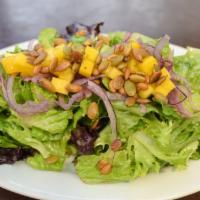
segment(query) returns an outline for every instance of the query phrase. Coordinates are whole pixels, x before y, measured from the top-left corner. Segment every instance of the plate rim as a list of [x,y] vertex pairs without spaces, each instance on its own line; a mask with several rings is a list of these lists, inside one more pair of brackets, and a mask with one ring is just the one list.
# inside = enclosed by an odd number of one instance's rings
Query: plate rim
[[[28,190],[27,192],[20,188],[21,187],[16,187],[13,185],[9,183],[9,181],[4,180],[0,179],[0,187],[8,191],[13,192],[17,194],[24,195],[22,196],[29,197],[39,199],[52,199],[51,197],[44,193],[40,191],[35,192]],[[180,194],[174,194],[170,196],[169,194],[167,198],[165,198],[161,199],[164,200],[165,200],[173,198],[179,198],[193,194],[200,191],[200,188],[196,188],[198,189],[194,189],[189,192],[184,192]],[[27,45],[27,47],[30,42],[34,42],[37,40],[36,39],[30,40],[15,44],[4,47],[0,49],[0,55],[2,52],[6,52],[9,49],[11,49],[15,47],[17,45],[22,46]],[[186,50],[187,49],[183,47],[175,44],[170,44],[170,46],[174,49],[181,49],[181,51],[185,52]],[[75,198],[71,198],[70,196],[71,200],[90,200],[90,198],[84,198],[86,197],[80,199],[79,197]],[[56,196],[52,197],[55,198],[55,197]]]

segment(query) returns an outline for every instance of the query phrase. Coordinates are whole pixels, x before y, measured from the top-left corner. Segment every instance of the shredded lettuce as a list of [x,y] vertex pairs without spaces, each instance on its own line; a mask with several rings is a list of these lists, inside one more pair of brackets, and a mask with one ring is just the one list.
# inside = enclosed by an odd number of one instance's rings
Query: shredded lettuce
[[52,47],[53,45],[54,39],[58,37],[59,35],[56,29],[52,28],[46,28],[42,30],[39,35],[38,39],[40,44],[44,45],[42,46],[49,48],[47,47]]

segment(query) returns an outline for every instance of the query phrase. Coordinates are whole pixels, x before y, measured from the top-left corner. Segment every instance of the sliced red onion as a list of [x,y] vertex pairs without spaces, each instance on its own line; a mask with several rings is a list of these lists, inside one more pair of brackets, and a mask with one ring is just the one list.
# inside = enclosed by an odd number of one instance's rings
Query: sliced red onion
[[126,96],[116,93],[114,93],[106,92],[106,94],[109,100],[114,101],[118,101],[116,100],[123,101],[126,99]]
[[38,74],[32,77],[26,77],[22,79],[26,82],[30,82],[28,81],[35,83],[37,83],[41,80],[39,79],[45,78],[49,78],[49,74]]
[[132,33],[131,32],[127,32],[125,33],[124,42],[128,42],[132,35]]
[[75,84],[83,85],[87,83],[88,80],[92,80],[90,81],[95,80],[105,77],[105,75],[103,74],[97,76],[93,76],[89,78],[82,78],[78,79],[73,82]]
[[184,99],[182,100],[180,100],[180,94],[181,96],[180,92],[181,93],[179,89],[177,88],[176,88],[170,92],[168,96],[169,104],[170,104],[176,108],[179,113],[183,116],[187,118],[192,116],[192,114],[186,107],[185,108],[183,103]]
[[167,43],[169,43],[170,37],[168,35],[164,35],[159,41],[155,48],[154,55],[157,59],[158,60],[160,60],[162,57],[162,52],[161,54],[162,50]]
[[144,50],[145,49],[148,53],[149,51],[149,54],[154,55],[155,47],[153,45],[149,44],[143,42],[141,38],[138,38],[137,41],[141,46]]
[[39,103],[36,103],[32,101],[27,101],[26,103],[22,104],[17,104],[17,103],[13,94],[12,87],[13,89],[14,77],[15,76],[10,76],[7,81],[7,83],[5,87],[6,89],[6,95],[4,95],[5,99],[7,99],[7,101],[10,107],[18,113],[18,114],[23,115],[31,115],[39,113],[48,111],[49,109],[50,108],[54,106],[53,103],[49,103],[49,102],[45,100]]
[[57,104],[58,105],[65,110],[66,110],[70,109],[72,105],[76,102],[80,102],[81,100],[90,96],[91,94],[91,93],[88,89],[84,89],[79,92],[75,94],[73,94],[67,103],[65,103],[64,98],[63,96],[59,96]]
[[86,87],[95,94],[103,100],[101,101],[103,101],[107,111],[109,119],[110,119],[111,128],[112,130],[113,138],[116,138],[117,137],[117,133],[116,120],[115,114],[111,104],[108,98],[108,97],[105,92],[100,86],[93,82],[89,80],[88,81]]

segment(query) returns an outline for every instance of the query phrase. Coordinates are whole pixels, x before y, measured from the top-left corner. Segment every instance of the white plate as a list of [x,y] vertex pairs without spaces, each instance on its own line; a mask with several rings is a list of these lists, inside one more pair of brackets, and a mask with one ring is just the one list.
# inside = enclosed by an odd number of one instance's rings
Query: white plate
[[[0,186],[11,191],[39,199],[58,200],[134,200],[159,200],[174,199],[191,194],[200,190],[200,175],[199,171],[200,167],[200,161],[190,161],[187,169],[183,171],[176,171],[171,168],[167,168],[158,174],[152,174],[129,183],[107,184],[91,185],[87,185],[80,181],[79,177],[76,175],[72,165],[70,163],[63,172],[51,172],[34,170],[28,166],[23,162],[19,162],[14,165],[0,165]],[[186,52],[184,48],[172,45],[176,55],[180,55]],[[0,55],[7,50],[12,50],[13,46],[0,51]],[[27,42],[19,44],[21,47],[26,48],[28,43]]]

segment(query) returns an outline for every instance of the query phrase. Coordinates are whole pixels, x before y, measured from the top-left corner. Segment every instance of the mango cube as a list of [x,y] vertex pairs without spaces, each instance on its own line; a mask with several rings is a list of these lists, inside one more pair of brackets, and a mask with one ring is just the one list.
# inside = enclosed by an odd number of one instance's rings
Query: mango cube
[[63,60],[65,55],[64,54],[64,44],[63,44],[56,46],[54,49],[54,56],[57,57],[58,61],[59,64],[62,60]]
[[53,73],[60,78],[70,82],[73,80],[74,76],[74,74],[71,68],[67,68],[66,70],[59,72],[57,72]]
[[88,45],[85,49],[85,53],[84,58],[86,60],[88,60],[92,62],[95,62],[99,53],[100,52],[96,49],[89,46]]
[[109,77],[111,79],[115,79],[117,77],[121,75],[123,75],[123,74],[118,68],[110,66],[108,66],[106,70],[104,72],[108,78]]
[[93,62],[89,60],[84,59],[82,62],[82,63],[79,70],[79,74],[80,74],[86,77],[90,77],[92,74],[94,67],[94,62]]
[[162,75],[161,73],[162,76],[167,76],[165,77],[170,78],[171,77],[169,72],[168,71],[164,66],[161,70]]
[[14,65],[15,55],[11,55],[13,56],[8,56],[3,58],[1,62],[2,62],[3,67],[7,74],[11,74],[16,73],[18,72],[18,68],[17,70]]
[[128,62],[128,68],[130,69],[131,73],[137,72],[138,71],[137,62],[135,59],[130,59]]
[[170,91],[172,91],[175,87],[174,83],[169,79],[166,79],[165,81],[155,88],[155,92],[157,92],[165,96],[167,96],[168,95]]
[[136,41],[133,41],[131,44],[132,48],[135,49],[139,49],[140,48],[140,44]]
[[147,98],[151,96],[154,92],[154,88],[151,84],[150,86],[149,84],[148,89],[139,91],[138,96],[139,94],[140,98],[146,99]]
[[151,75],[154,70],[156,65],[158,65],[158,63],[156,59],[152,56],[147,56],[149,57],[144,58],[142,63],[138,65],[139,69],[143,72],[149,75]]
[[56,92],[63,94],[66,94],[64,95],[68,94],[67,87],[69,86],[70,82],[62,79],[53,77],[51,81],[51,82],[54,87]]

